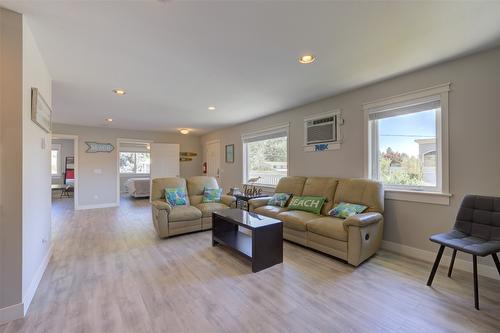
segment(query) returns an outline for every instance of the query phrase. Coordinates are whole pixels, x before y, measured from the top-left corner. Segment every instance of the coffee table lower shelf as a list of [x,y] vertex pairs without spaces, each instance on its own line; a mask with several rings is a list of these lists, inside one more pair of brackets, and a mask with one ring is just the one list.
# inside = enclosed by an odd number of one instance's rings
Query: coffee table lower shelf
[[252,237],[242,232],[238,231],[228,231],[218,235],[214,235],[213,240],[217,243],[227,246],[243,255],[248,259],[252,259]]

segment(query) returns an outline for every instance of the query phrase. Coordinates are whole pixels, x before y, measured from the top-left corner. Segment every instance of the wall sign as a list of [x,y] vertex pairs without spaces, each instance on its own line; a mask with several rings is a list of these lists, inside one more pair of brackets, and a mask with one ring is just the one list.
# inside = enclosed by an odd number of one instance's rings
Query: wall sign
[[114,150],[114,146],[110,143],[106,143],[88,142],[84,142],[88,145],[88,150],[87,148],[86,152],[89,153],[105,152],[109,153],[113,151]]
[[51,109],[39,92],[37,88],[33,87],[31,89],[31,120],[46,132],[49,133],[51,132],[52,120],[52,111]]
[[320,144],[316,144],[304,146],[304,151],[307,152],[321,152],[333,150],[339,150],[340,148],[340,143],[324,143]]

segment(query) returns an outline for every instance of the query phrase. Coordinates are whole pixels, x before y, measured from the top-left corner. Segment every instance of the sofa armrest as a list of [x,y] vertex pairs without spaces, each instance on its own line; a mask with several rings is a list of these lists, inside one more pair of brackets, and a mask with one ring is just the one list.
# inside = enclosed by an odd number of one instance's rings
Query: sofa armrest
[[150,203],[157,209],[160,210],[167,210],[168,213],[170,213],[172,209],[172,206],[168,203],[165,201],[159,200],[155,200]]
[[221,203],[222,203],[230,207],[231,207],[236,200],[237,199],[233,196],[229,195],[221,195]]
[[262,197],[258,198],[250,199],[248,202],[249,206],[251,209],[252,210],[256,208],[261,207],[267,205],[271,197]]
[[364,213],[358,214],[351,216],[344,220],[343,224],[346,227],[350,226],[363,227],[383,220],[383,216],[380,213],[376,212],[370,212],[368,213]]

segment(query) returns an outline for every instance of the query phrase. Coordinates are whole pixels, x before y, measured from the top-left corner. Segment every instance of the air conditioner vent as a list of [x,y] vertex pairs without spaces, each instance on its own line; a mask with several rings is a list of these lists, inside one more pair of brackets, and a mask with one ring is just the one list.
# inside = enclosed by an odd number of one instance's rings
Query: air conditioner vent
[[338,141],[338,114],[334,114],[332,115],[324,116],[312,119],[307,119],[305,122],[305,145],[310,145],[322,143],[332,143]]

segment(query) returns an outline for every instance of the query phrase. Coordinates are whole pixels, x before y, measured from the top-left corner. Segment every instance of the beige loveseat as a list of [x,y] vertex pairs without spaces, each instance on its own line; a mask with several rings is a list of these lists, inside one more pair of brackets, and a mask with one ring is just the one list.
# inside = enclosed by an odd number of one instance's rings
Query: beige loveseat
[[[284,239],[306,246],[345,260],[353,266],[357,266],[376,252],[381,245],[383,230],[384,195],[382,184],[378,182],[364,179],[339,179],[327,177],[286,177],[281,179],[275,190],[276,193],[290,193],[297,196],[325,196],[326,201],[321,211],[321,215],[267,205],[269,198],[257,198],[249,201],[250,209],[258,214],[276,218],[283,222],[283,235]],[[344,202],[362,204],[368,207],[366,211],[343,220],[328,215],[329,210],[340,202]]]
[[[204,188],[211,189],[219,188],[216,178],[204,176],[196,176],[188,179],[180,178],[158,178],[152,180],[152,190],[151,194],[153,222],[156,230],[161,238],[165,238],[171,236],[195,231],[212,229],[212,212],[223,209],[229,208],[235,200],[233,196],[222,195],[220,203],[202,203]],[[187,197],[187,205],[183,206],[172,206],[166,201],[164,188],[182,188],[186,189]]]

